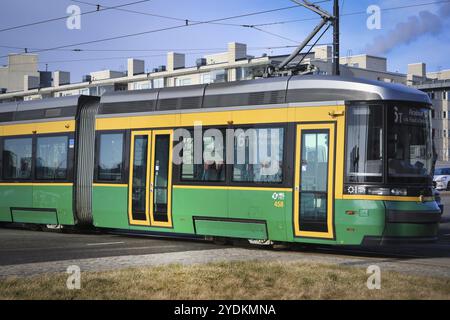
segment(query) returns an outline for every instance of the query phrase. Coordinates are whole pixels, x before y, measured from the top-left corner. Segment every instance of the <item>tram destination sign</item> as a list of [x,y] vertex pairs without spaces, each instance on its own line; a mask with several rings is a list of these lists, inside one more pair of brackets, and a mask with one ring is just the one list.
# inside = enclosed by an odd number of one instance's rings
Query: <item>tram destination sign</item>
[[393,111],[391,117],[393,120],[394,124],[403,124],[411,126],[418,126],[422,127],[427,124],[428,120],[429,110],[427,109],[410,108],[405,106],[396,106],[392,109]]

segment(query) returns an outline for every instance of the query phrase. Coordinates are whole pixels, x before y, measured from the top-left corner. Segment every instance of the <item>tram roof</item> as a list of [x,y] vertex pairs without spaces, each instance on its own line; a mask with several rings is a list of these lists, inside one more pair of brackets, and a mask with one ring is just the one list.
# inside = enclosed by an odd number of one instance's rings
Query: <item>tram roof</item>
[[[101,104],[99,114],[111,114],[209,108],[268,105],[292,103],[308,103],[344,101],[377,101],[381,100],[402,101],[431,104],[431,101],[426,93],[403,85],[350,77],[322,76],[293,76],[220,83],[167,88],[108,93],[101,97]],[[66,117],[75,117],[78,106],[82,101],[99,98],[78,95],[74,96],[28,101],[20,101],[0,104],[0,122],[21,121],[35,119]]]
[[404,101],[432,104],[427,94],[419,90],[402,85],[351,77],[333,76],[292,76],[221,83],[167,88],[108,93],[101,97],[101,114],[115,113],[113,105],[128,103],[134,103],[134,111],[138,111],[139,102],[147,102],[148,111],[157,111],[186,109],[228,107],[246,105],[263,105],[272,104],[341,101],[370,101],[381,100]]
[[0,104],[0,123],[3,122],[28,121],[39,119],[75,118],[80,102],[91,100],[97,100],[99,98],[80,95],[54,98],[25,101],[19,101]]
[[81,95],[73,95],[75,96],[70,96],[54,98],[33,100],[25,101],[19,101],[4,103],[0,103],[0,112],[11,112],[22,111],[43,109],[60,108],[68,107],[77,106]]

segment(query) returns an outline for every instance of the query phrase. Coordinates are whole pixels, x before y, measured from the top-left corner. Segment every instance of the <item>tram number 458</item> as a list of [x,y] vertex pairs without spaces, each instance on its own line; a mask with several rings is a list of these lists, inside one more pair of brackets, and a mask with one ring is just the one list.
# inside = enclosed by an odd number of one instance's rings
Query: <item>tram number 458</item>
[[274,207],[279,208],[284,208],[284,201],[275,201],[274,203]]
[[279,208],[284,208],[285,193],[281,192],[282,193],[275,192],[274,194],[273,192],[272,198],[274,201],[274,207]]

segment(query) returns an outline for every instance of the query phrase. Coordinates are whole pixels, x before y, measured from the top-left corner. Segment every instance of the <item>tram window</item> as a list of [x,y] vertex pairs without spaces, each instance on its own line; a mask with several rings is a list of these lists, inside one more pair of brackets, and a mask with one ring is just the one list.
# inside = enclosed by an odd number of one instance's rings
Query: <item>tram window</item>
[[352,183],[359,183],[382,182],[383,164],[383,111],[381,106],[372,105],[370,106],[358,106],[350,107],[347,114],[347,122],[346,153],[346,181]]
[[234,153],[233,176],[233,182],[271,183],[282,183],[283,179],[283,152],[284,132],[284,128],[264,128],[258,129],[250,128],[248,129],[239,129],[235,130],[234,141]]
[[225,142],[225,133],[216,129],[211,129],[203,132],[203,142],[201,158],[196,160],[194,146],[194,135],[191,130],[191,138],[185,138],[183,142],[183,162],[181,168],[181,181],[187,181],[198,182],[202,181],[209,182],[225,182],[225,152],[224,148]]
[[37,137],[36,164],[36,179],[41,180],[65,180],[67,176],[68,142],[68,136],[55,136],[53,137]]
[[24,180],[31,180],[32,164],[32,138],[17,138],[11,139],[7,138],[4,139],[3,152],[3,178],[11,180],[13,179]]
[[123,164],[124,162],[123,157],[124,133],[104,133],[100,134],[99,143],[98,174],[98,181],[104,181],[117,182],[122,181]]

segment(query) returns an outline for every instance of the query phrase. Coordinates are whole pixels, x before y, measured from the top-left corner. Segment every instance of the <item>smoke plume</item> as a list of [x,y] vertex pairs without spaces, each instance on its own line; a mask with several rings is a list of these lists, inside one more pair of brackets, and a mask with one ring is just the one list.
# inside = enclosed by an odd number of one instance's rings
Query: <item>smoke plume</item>
[[417,15],[408,17],[406,22],[399,22],[392,31],[391,29],[388,34],[382,36],[376,37],[372,43],[366,46],[366,52],[370,54],[381,55],[387,54],[399,45],[408,44],[414,41],[421,36],[437,34],[441,32],[444,28],[445,19],[450,17],[450,2],[441,6],[437,15],[429,11],[420,11]]

